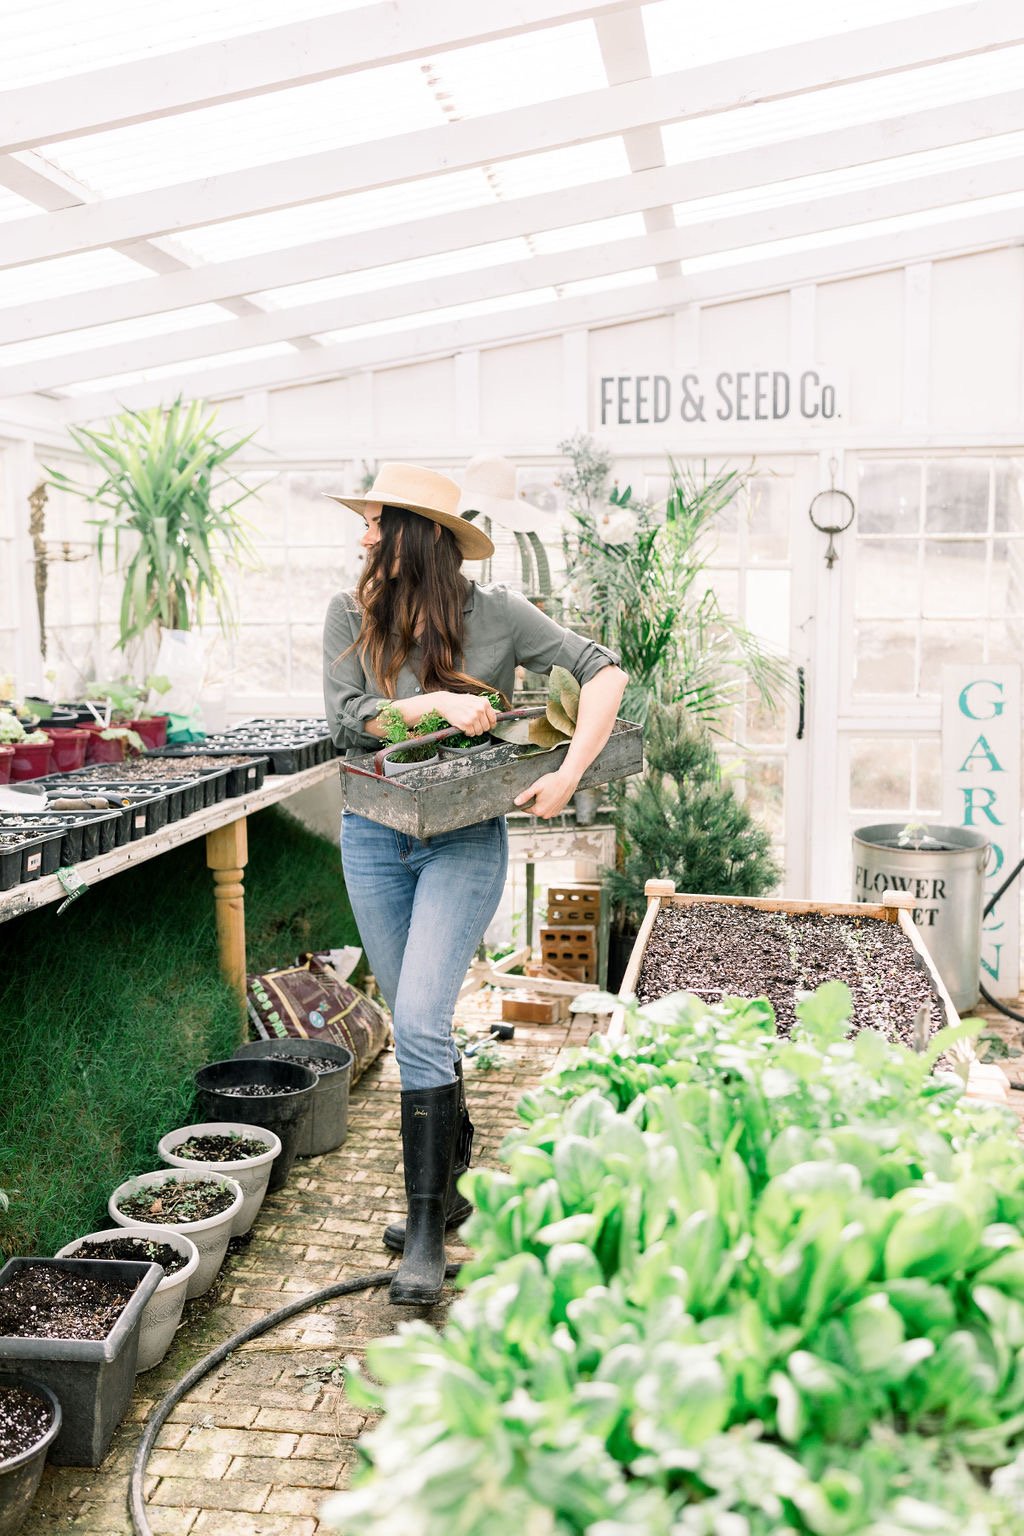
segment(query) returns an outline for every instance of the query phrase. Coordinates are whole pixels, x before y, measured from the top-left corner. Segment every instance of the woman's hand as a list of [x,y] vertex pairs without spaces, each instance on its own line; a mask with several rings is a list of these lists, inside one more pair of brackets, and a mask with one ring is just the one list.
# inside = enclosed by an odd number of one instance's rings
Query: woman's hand
[[[539,778],[527,789],[515,797],[514,804],[543,819],[550,819],[565,809],[578,786],[579,779],[563,767]],[[531,799],[535,802],[531,806],[525,803]]]
[[486,697],[450,692],[441,692],[433,696],[436,701],[434,706],[451,724],[470,737],[484,734],[494,726],[497,720],[496,712]]

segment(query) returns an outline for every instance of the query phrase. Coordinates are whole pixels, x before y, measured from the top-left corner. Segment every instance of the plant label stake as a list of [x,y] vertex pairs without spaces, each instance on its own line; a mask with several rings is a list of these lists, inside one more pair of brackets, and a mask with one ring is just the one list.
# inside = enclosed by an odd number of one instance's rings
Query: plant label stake
[[75,867],[64,867],[57,870],[57,878],[67,894],[57,909],[58,916],[89,887]]
[[[831,570],[839,555],[835,545],[835,535],[845,532],[853,522],[855,507],[852,498],[844,491],[836,489],[835,483],[838,461],[833,457],[829,462],[831,484],[829,489],[818,493],[811,501],[808,514],[813,526],[819,531],[830,535],[825,555],[827,568]],[[815,517],[815,507],[819,505],[819,516]]]

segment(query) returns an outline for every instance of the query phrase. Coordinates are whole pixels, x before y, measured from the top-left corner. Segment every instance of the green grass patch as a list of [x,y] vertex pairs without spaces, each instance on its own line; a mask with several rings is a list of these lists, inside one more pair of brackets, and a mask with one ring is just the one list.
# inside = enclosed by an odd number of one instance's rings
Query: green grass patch
[[[105,1200],[124,1178],[159,1166],[155,1148],[162,1134],[189,1121],[196,1067],[231,1055],[243,1032],[237,1000],[219,976],[212,882],[201,839],[96,885],[58,917],[56,903],[1,926],[0,1013],[5,1035],[0,1058],[0,1186],[10,1194],[9,1209],[0,1213],[0,1254],[49,1254],[78,1235],[110,1225]],[[339,849],[279,810],[269,809],[249,820],[249,861],[245,874],[248,965],[253,972],[289,964],[300,950],[359,942],[342,881]]]

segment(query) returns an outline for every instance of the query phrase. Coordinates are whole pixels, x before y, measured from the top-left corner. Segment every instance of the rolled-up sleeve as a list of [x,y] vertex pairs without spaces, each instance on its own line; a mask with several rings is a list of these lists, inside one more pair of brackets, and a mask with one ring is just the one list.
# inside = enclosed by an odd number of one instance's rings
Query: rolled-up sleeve
[[558,623],[516,592],[507,590],[509,628],[513,637],[516,663],[546,675],[556,665],[567,669],[582,686],[606,666],[619,664],[620,657],[607,647],[579,635]]
[[338,594],[331,600],[325,621],[323,667],[325,710],[329,728],[336,746],[345,749],[360,748],[369,750],[380,744],[377,738],[364,730],[364,722],[378,714],[380,694],[366,692],[366,679],[358,653],[350,649],[360,630],[360,613],[353,600],[345,594]]

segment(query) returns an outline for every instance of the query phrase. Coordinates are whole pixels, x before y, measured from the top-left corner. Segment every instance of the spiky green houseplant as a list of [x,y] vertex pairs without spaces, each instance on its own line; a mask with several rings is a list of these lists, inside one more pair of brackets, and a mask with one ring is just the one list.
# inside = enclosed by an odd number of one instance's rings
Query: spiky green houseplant
[[47,465],[52,485],[84,499],[104,513],[90,521],[97,527],[97,553],[102,563],[108,550],[124,581],[119,617],[119,649],[157,637],[162,629],[186,629],[201,624],[208,604],[225,634],[234,629],[235,615],[226,578],[230,568],[254,567],[259,563],[238,507],[261,488],[247,486],[227,466],[255,435],[233,438],[214,428],[217,413],[198,400],[185,404],[180,396],[168,409],[129,410],[111,420],[107,429],[68,428],[76,447],[101,476],[99,485],[78,481]]

